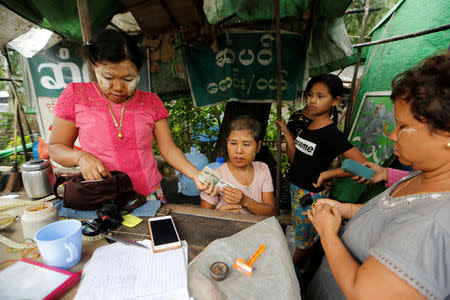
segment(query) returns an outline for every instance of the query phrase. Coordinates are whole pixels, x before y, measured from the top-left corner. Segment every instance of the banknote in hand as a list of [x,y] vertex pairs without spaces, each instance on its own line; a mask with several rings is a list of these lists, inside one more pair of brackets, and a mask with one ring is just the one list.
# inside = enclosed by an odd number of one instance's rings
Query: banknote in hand
[[205,166],[198,175],[198,180],[204,182],[213,182],[215,186],[221,179],[220,175],[216,172],[207,166]]
[[229,186],[234,188],[234,186],[230,183],[221,178],[221,176],[215,171],[207,166],[205,166],[201,171],[198,176],[198,180],[204,182],[213,182],[215,186],[219,187],[221,191],[224,186]]

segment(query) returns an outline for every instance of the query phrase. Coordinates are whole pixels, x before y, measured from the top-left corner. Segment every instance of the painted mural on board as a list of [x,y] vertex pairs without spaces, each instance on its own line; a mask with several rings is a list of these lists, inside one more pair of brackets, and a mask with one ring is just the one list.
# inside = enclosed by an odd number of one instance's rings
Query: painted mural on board
[[395,129],[395,121],[393,113],[393,103],[389,96],[375,97],[371,96],[367,96],[360,113],[355,121],[356,123],[350,139],[351,143],[361,151],[365,155],[367,159],[378,164],[381,164],[392,155],[394,143],[389,140],[389,134]]

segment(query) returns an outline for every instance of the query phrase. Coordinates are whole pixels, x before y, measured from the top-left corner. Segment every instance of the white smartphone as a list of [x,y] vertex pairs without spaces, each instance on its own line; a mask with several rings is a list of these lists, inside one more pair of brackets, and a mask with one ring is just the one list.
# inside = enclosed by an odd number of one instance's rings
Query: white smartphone
[[179,236],[172,218],[171,216],[161,216],[161,217],[148,218],[148,223],[152,245],[153,251],[158,252],[178,248],[182,246]]

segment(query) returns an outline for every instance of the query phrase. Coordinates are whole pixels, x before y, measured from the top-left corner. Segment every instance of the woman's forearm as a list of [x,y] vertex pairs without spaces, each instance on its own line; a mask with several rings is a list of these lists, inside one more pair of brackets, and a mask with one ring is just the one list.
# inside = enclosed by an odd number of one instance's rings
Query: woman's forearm
[[357,274],[360,266],[357,261],[353,258],[337,235],[325,237],[321,237],[321,242],[332,273],[336,281],[343,292],[347,299],[353,299],[353,293]]
[[87,152],[76,150],[66,145],[62,144],[51,144],[48,146],[49,156],[50,158],[57,163],[65,167],[73,167],[78,165],[78,160]]
[[342,216],[345,218],[350,219],[359,211],[359,209],[364,205],[360,204],[357,204],[347,203],[348,207],[349,205],[349,210],[348,214]]
[[162,119],[155,123],[154,134],[155,138],[160,152],[162,157],[173,167],[180,172],[186,176],[192,179],[199,173],[199,170],[189,162],[186,158],[184,154],[176,145],[173,141],[169,128],[169,124],[167,119]]
[[245,195],[244,194],[244,198],[242,202],[242,206],[246,208],[251,212],[256,215],[262,215],[271,216],[275,215],[274,206],[264,203],[260,203],[255,201],[249,197]]
[[170,147],[168,150],[164,151],[160,149],[162,157],[173,167],[180,172],[186,176],[192,179],[199,173],[199,170],[188,161],[185,156],[183,152],[179,148],[174,145],[174,147]]

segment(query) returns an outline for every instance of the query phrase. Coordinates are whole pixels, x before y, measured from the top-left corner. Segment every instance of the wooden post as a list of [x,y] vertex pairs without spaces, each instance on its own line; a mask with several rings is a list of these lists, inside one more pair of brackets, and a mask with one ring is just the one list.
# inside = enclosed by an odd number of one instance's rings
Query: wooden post
[[[277,114],[277,120],[281,120],[281,113],[282,105],[281,100],[282,96],[281,91],[281,48],[280,25],[280,0],[274,0],[275,17],[276,37],[276,92]],[[276,215],[280,215],[280,210],[281,186],[281,161],[282,157],[281,144],[281,138],[282,134],[281,130],[279,126],[277,126],[277,157],[276,190],[275,199]]]
[[[348,137],[350,129],[351,121],[354,108],[356,100],[356,84],[358,72],[359,67],[361,58],[361,48],[358,48],[357,53],[357,63],[356,61],[352,82],[351,87],[350,98],[349,98],[347,111],[344,129],[344,134]],[[370,0],[366,0],[365,4],[364,13],[359,40],[360,44],[364,39],[365,27],[367,22],[368,14],[370,7]]]
[[[82,34],[82,38],[83,44],[84,45],[91,39],[92,35],[91,25],[88,6],[87,0],[77,0],[77,5],[80,24]],[[96,82],[96,77],[91,65],[90,62],[86,62],[88,65],[88,70],[90,79],[92,82]]]

